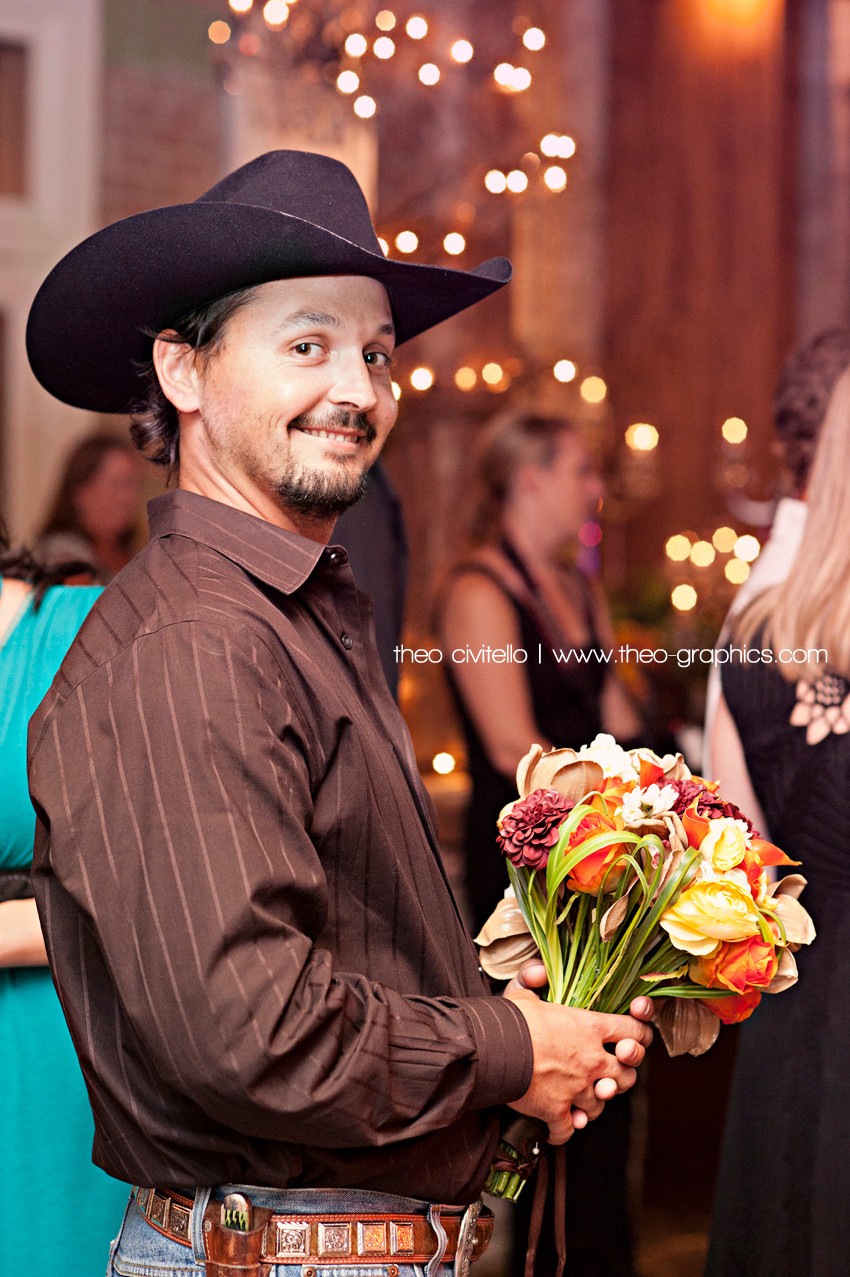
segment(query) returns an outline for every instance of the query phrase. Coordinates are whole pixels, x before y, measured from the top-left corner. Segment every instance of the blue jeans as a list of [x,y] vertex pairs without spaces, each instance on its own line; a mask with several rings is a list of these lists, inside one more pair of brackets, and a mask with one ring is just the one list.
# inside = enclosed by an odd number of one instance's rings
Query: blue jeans
[[[210,1197],[210,1189],[198,1189],[191,1224],[191,1247],[160,1234],[146,1219],[131,1196],[118,1234],[110,1249],[107,1277],[204,1277],[203,1215]],[[438,1211],[427,1202],[360,1190],[327,1189],[319,1190],[273,1190],[241,1185],[227,1185],[213,1191],[216,1199],[231,1191],[245,1191],[256,1205],[282,1214],[301,1215],[352,1213],[391,1213],[427,1215],[439,1238],[443,1235]],[[349,1265],[330,1262],[326,1264],[289,1262],[269,1266],[269,1277],[304,1277],[308,1270],[317,1277],[389,1277],[390,1264]],[[453,1263],[441,1264],[438,1255],[426,1265],[404,1264],[391,1266],[399,1277],[451,1277]],[[462,1216],[463,1208],[443,1208],[443,1215],[450,1211]]]

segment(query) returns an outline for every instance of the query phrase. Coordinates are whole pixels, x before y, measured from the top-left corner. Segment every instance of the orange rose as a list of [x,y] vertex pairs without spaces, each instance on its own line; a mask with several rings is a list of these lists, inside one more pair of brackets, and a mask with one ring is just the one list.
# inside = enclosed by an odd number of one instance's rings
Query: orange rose
[[748,1018],[760,1002],[762,995],[760,991],[755,989],[751,989],[742,995],[725,998],[707,999],[702,1003],[710,1010],[724,1023],[729,1024],[738,1023]]
[[[608,871],[625,849],[623,843],[614,843],[588,855],[573,867],[567,884],[569,889],[596,894],[605,880],[606,890],[613,890],[619,881],[626,867],[622,865]],[[620,832],[625,828],[620,821],[605,813],[594,810],[583,818],[572,835],[566,852],[567,856],[577,850],[582,843],[595,835],[607,832]]]
[[736,994],[742,995],[755,988],[767,988],[776,973],[779,961],[774,946],[764,941],[760,935],[739,941],[722,943],[715,954],[691,962],[690,973],[693,980],[710,988],[726,987]]

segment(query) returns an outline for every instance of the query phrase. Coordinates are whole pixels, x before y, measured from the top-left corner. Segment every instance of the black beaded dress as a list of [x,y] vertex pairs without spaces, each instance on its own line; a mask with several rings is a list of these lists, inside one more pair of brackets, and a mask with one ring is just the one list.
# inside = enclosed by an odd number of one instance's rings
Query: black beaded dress
[[798,953],[799,983],[777,996],[765,996],[753,1016],[742,1026],[721,1162],[706,1277],[845,1277],[850,1271],[850,730],[850,682],[828,673],[816,684],[788,684],[769,664],[729,665],[723,668],[722,687],[740,736],[752,784],[768,823],[771,839],[802,864],[800,871],[809,881],[801,899],[817,927],[817,939]]

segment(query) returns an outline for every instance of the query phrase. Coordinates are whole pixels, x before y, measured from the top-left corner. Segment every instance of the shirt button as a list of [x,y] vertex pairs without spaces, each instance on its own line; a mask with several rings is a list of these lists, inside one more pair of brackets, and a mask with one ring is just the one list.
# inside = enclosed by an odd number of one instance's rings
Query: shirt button
[[340,556],[339,552],[335,551],[329,551],[327,554],[327,562],[331,565],[336,565],[340,560]]
[[347,632],[343,632],[340,637],[341,645],[347,650],[351,650],[353,646],[353,639]]

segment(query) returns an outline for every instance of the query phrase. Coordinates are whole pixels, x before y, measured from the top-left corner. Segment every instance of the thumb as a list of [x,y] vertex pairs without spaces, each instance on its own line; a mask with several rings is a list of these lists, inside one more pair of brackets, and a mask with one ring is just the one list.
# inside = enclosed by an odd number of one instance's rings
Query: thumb
[[540,959],[528,959],[517,974],[506,987],[505,992],[521,989],[539,989],[545,987],[548,982],[545,966]]

